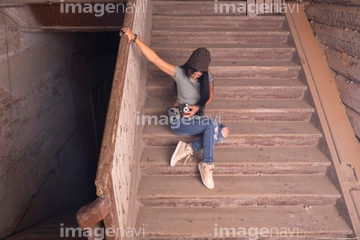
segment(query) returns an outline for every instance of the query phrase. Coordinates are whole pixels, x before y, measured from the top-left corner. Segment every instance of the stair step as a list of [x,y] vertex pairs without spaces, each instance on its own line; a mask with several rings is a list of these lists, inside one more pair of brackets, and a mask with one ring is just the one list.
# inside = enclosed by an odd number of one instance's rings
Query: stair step
[[[265,239],[269,240],[292,239],[316,239],[316,237],[347,237],[352,234],[352,230],[341,217],[337,209],[333,206],[325,205],[327,206],[314,206],[308,207],[298,206],[276,207],[248,207],[226,208],[216,208],[210,209],[181,207],[171,208],[165,208],[161,209],[152,207],[141,207],[139,213],[136,228],[144,228],[144,239],[215,239],[221,238],[237,240],[242,239]],[[241,234],[245,231],[246,235]]]
[[237,29],[241,28],[256,29],[262,29],[266,28],[281,29],[283,25],[285,18],[284,16],[260,16],[256,17],[232,15],[190,15],[190,16],[185,14],[181,15],[172,15],[154,15],[152,19],[153,19],[153,28],[172,28],[187,29],[192,28],[199,29],[197,28],[206,29],[217,29],[230,28]]
[[[80,207],[75,208],[61,214],[48,219],[34,226],[20,232],[6,239],[9,240],[40,240],[44,239],[45,240],[70,239],[74,239],[83,240],[87,239],[86,234],[84,234],[78,226],[76,218],[76,214],[79,208]],[[71,236],[74,235],[74,237]]]
[[[222,121],[309,121],[314,111],[314,109],[303,100],[250,100],[236,99],[228,100],[224,99],[225,100],[214,100],[206,109],[206,114]],[[164,114],[164,109],[172,105],[174,98],[148,98],[145,105],[144,114],[149,115],[159,115]],[[217,98],[222,99],[224,98]]]
[[238,61],[243,60],[254,61],[258,60],[263,61],[291,61],[295,50],[294,48],[286,44],[268,44],[264,45],[252,44],[241,45],[235,44],[226,44],[228,45],[220,44],[206,44],[198,45],[194,44],[190,45],[170,44],[153,44],[152,49],[162,58],[166,61],[186,61],[191,54],[193,50],[199,47],[204,47],[208,48],[211,53],[212,59],[230,61]]
[[[258,61],[234,61],[230,62],[226,61],[212,61],[209,68],[214,78],[243,79],[285,79],[283,78],[290,79],[297,78],[301,67],[297,64],[293,62],[285,61],[266,61],[262,62]],[[149,64],[148,69],[149,77],[154,78],[165,77],[168,75],[152,64]],[[181,66],[185,62],[172,62],[171,64]]]
[[335,204],[336,200],[341,196],[335,187],[326,176],[318,175],[309,175],[291,176],[214,176],[215,188],[211,191],[203,186],[200,176],[142,176],[138,193],[138,197],[143,206],[161,207],[202,207],[206,208],[225,207],[254,206],[314,205]]
[[151,32],[151,47],[166,61],[177,66],[183,65],[195,48],[206,47],[210,50],[213,59],[209,69],[214,77],[215,99],[206,109],[206,113],[230,128],[229,138],[217,145],[214,152],[215,164],[214,176],[215,188],[210,190],[203,186],[197,165],[202,158],[203,150],[197,153],[183,166],[181,161],[174,167],[168,166],[178,140],[191,142],[200,136],[182,136],[175,134],[167,124],[164,109],[173,105],[176,96],[174,80],[152,64],[148,65],[147,101],[143,111],[144,117],[150,117],[150,123],[143,122],[142,135],[144,146],[140,162],[141,178],[137,195],[140,207],[135,229],[143,229],[138,238],[146,240],[175,239],[255,239],[280,240],[295,237],[300,240],[327,238],[345,238],[353,236],[353,231],[347,223],[347,215],[337,208],[343,197],[326,173],[332,168],[330,159],[319,148],[319,139],[324,136],[310,121],[315,110],[302,99],[309,89],[299,79],[301,68],[300,62],[294,60],[296,51],[291,42],[291,33],[283,26],[286,20],[283,14],[252,17],[239,14],[217,13],[215,9],[221,5],[230,7],[234,4],[246,4],[245,1],[192,0],[186,1],[154,0],[153,5],[153,28]]
[[[216,148],[214,154],[216,169],[214,175],[258,175],[291,174],[325,174],[328,167],[331,166],[331,162],[324,156],[318,148],[304,147],[290,147],[286,148],[276,147],[250,148]],[[198,175],[197,163],[202,159],[202,152],[195,153],[192,157],[193,161],[189,161],[183,166],[183,161],[179,162],[177,167],[170,167],[169,162],[176,147],[146,147],[141,157],[141,169],[143,175]]]
[[[236,15],[241,15],[243,14],[240,8],[242,4],[247,4],[243,1],[236,2],[235,9],[233,5],[229,5],[229,11],[226,11],[226,5],[220,5],[220,2],[216,5],[216,2],[212,1],[190,1],[192,2],[186,1],[153,1],[153,14],[157,15],[160,14],[173,14],[202,15],[213,14],[215,13],[220,15],[222,11],[224,14],[229,15],[233,13],[233,10],[235,10]],[[221,1],[221,4],[232,4],[235,2],[227,1]],[[218,7],[217,9],[214,7]]]
[[[243,147],[266,146],[300,146],[313,147],[317,145],[322,135],[313,125],[307,122],[223,122],[230,130],[230,136],[223,142],[218,145],[225,147]],[[153,123],[150,125],[146,124],[143,129],[142,137],[146,146],[174,146],[180,140],[188,142],[192,141],[196,138],[192,136],[180,136],[172,132],[171,127],[162,125],[162,121]]]
[[198,29],[200,28],[192,29],[183,29],[176,28],[172,29],[152,29],[152,43],[160,44],[165,43],[178,43],[185,44],[183,43],[200,44],[212,43],[227,44],[283,44],[288,42],[289,32],[284,30],[278,29],[258,29],[254,30],[248,29]]
[[[306,86],[296,79],[223,79],[215,78],[215,100],[222,98],[225,99],[302,99],[307,88]],[[175,95],[175,84],[173,78],[169,77],[157,78],[149,78],[146,88],[148,97],[153,98],[157,98],[170,97]]]

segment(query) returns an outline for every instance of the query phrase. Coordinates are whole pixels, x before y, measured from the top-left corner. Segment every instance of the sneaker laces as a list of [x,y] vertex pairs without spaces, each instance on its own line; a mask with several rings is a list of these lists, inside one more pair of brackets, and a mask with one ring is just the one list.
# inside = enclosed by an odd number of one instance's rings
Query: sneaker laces
[[184,166],[188,160],[191,161],[192,161],[191,155],[193,154],[188,154],[186,157],[184,162],[183,165]]
[[204,170],[209,172],[213,172],[214,168],[214,164],[206,163],[204,162],[203,168]]
[[189,145],[185,147],[185,150],[183,154],[179,156],[178,161],[179,161],[185,158],[185,160],[183,164],[183,167],[189,159],[189,161],[192,161],[191,155],[193,155],[192,148],[191,150],[191,145]]
[[208,169],[210,173],[213,173],[214,169],[214,165],[213,164],[209,164]]

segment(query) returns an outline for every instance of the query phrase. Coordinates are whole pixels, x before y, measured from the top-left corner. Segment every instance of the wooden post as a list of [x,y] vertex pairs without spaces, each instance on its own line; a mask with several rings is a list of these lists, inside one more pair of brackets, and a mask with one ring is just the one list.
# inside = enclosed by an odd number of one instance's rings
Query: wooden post
[[265,6],[264,13],[273,13],[273,0],[265,0]]
[[273,5],[273,12],[276,13],[280,13],[282,12],[283,4],[283,0],[274,0]]
[[106,196],[100,196],[94,201],[82,207],[77,213],[77,221],[79,225],[82,229],[86,228],[90,228],[95,226],[104,219],[108,215],[111,210],[111,204],[109,198]]
[[247,0],[247,15],[251,16],[255,16],[257,14],[256,11],[256,0]]
[[264,14],[265,11],[263,10],[265,10],[264,7],[265,0],[256,0],[256,6],[257,14]]

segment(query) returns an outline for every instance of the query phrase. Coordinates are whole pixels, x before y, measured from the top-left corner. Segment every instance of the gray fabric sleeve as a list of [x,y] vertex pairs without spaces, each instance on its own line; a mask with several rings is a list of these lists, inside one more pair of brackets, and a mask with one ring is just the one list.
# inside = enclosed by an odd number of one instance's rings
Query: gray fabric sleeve
[[209,79],[209,83],[212,83],[213,81],[213,75],[209,72],[208,71]]
[[175,74],[174,79],[176,82],[183,77],[184,74],[182,70],[179,66],[175,66],[174,72]]

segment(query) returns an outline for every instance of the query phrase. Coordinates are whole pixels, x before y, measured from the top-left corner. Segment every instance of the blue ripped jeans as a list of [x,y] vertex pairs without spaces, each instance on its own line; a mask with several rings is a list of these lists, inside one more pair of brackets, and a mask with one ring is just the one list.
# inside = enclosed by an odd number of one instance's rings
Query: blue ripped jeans
[[191,143],[192,149],[197,152],[203,149],[203,161],[207,163],[214,163],[214,148],[215,144],[223,140],[224,138],[221,133],[223,128],[226,127],[222,124],[219,124],[216,120],[211,118],[207,116],[196,116],[188,118],[180,118],[175,120],[174,122],[170,123],[171,128],[176,134],[183,135],[196,135],[201,134],[200,138]]

